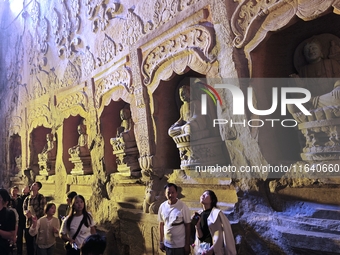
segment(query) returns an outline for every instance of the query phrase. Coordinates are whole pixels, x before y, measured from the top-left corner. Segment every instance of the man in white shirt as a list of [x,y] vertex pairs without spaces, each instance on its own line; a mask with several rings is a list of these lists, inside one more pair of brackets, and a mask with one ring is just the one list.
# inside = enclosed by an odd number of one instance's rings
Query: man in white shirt
[[190,224],[191,220],[189,208],[181,201],[177,197],[177,187],[174,183],[169,183],[164,187],[165,191],[165,196],[167,197],[167,201],[163,202],[160,207],[158,212],[158,216],[160,236],[160,249],[168,255],[186,255],[190,254],[190,247],[189,243],[190,237]]

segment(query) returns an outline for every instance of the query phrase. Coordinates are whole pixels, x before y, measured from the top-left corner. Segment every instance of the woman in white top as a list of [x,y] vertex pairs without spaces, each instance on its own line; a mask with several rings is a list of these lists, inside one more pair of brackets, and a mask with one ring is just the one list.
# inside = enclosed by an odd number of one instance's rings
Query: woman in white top
[[47,203],[44,210],[45,214],[44,216],[38,219],[34,216],[32,219],[32,224],[29,230],[30,235],[34,236],[37,235],[36,241],[37,245],[37,255],[51,255],[54,253],[54,249],[56,241],[56,237],[58,237],[58,233],[60,228],[59,218],[54,217],[56,210],[56,205],[53,203]]
[[[89,236],[96,233],[95,224],[92,216],[86,209],[85,200],[82,195],[78,195],[73,198],[72,204],[72,208],[68,216],[64,220],[61,227],[60,236],[65,242],[69,242],[73,246],[77,246],[78,255],[80,252],[80,248],[84,240]],[[80,224],[82,225],[75,239],[73,241],[73,237],[77,231]]]

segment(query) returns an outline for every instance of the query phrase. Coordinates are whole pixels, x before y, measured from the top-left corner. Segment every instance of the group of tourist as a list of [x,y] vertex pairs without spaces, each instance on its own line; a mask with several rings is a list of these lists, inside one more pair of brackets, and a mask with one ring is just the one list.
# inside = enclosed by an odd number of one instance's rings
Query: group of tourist
[[[18,194],[19,189],[15,185],[11,190],[11,198],[6,189],[0,189],[0,246],[1,254],[10,255],[10,246],[16,243],[18,255],[22,255],[23,237],[22,233],[25,232],[27,255],[53,255],[56,241],[56,237],[60,236],[65,243],[66,255],[103,255],[106,245],[105,239],[96,233],[94,218],[87,210],[84,197],[74,192],[68,192],[67,197],[67,214],[63,219],[60,227],[60,220],[54,216],[56,212],[56,205],[51,202],[46,203],[46,198],[39,191],[43,185],[39,182],[34,182],[29,188],[25,187],[22,191],[22,195]],[[200,199],[203,209],[191,216],[189,209],[178,197],[177,186],[169,182],[164,188],[167,200],[161,204],[158,214],[160,239],[160,249],[168,255],[186,255],[191,253],[205,255],[235,255],[236,251],[234,239],[229,221],[222,211],[217,208],[217,198],[214,192],[210,190],[204,191]],[[195,233],[196,239],[192,245],[192,225],[196,229]]]
[[63,219],[60,228],[60,220],[54,216],[56,212],[56,205],[51,202],[46,203],[46,199],[39,191],[43,185],[39,182],[35,182],[29,187],[25,187],[22,191],[22,195],[19,195],[19,188],[15,186],[11,188],[11,196],[6,189],[0,189],[0,255],[8,255],[12,254],[13,249],[16,245],[16,255],[23,255],[23,233],[25,233],[25,238],[27,255],[53,255],[56,242],[56,237],[60,236],[65,243],[66,255],[102,255],[106,247],[106,242],[105,238],[96,233],[95,224],[92,216],[86,209],[85,198],[75,192],[69,192],[67,195],[67,214]]

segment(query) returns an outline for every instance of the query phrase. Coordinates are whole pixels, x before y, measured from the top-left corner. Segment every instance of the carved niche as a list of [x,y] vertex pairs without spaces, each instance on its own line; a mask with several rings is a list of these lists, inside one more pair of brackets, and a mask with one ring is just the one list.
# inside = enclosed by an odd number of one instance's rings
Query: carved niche
[[[304,105],[312,115],[307,115],[299,110],[291,107],[288,108],[295,120],[299,123],[298,127],[304,136],[305,142],[301,156],[303,160],[336,160],[340,159],[340,57],[340,39],[334,35],[328,34],[322,34],[308,39],[302,42],[296,50],[294,62],[299,74],[293,74],[295,85],[306,88],[311,92],[312,98]],[[305,61],[302,52],[305,56]]]
[[208,104],[207,109],[210,112],[206,114],[202,114],[201,109],[201,99],[202,91],[206,90],[205,84],[200,79],[196,79],[192,84],[189,83],[189,79],[184,79],[179,85],[179,95],[182,102],[180,109],[180,118],[169,128],[168,133],[170,137],[172,137],[178,148],[181,161],[181,169],[186,170],[195,169],[196,166],[209,166],[217,164],[222,165],[226,164],[226,158],[223,154],[224,151],[223,146],[224,146],[217,127],[213,127],[213,119],[217,118],[216,107],[207,99]]
[[74,167],[71,172],[72,175],[79,175],[92,174],[91,159],[90,152],[88,144],[88,135],[87,133],[85,120],[82,120],[79,124],[77,128],[79,136],[78,137],[78,143],[72,147],[68,149],[68,152],[70,156],[69,161],[73,163]]
[[55,164],[56,160],[57,146],[55,134],[51,133],[50,133],[46,135],[46,143],[43,149],[38,155],[39,174],[45,176],[54,175],[55,173]]
[[138,160],[139,156],[139,152],[137,146],[136,139],[134,133],[134,124],[131,115],[130,107],[127,103],[120,111],[120,116],[122,121],[120,127],[117,128],[117,133],[116,137],[111,139],[110,141],[113,149],[113,153],[116,157],[117,169],[119,173],[126,176],[137,177],[141,177],[141,171]]

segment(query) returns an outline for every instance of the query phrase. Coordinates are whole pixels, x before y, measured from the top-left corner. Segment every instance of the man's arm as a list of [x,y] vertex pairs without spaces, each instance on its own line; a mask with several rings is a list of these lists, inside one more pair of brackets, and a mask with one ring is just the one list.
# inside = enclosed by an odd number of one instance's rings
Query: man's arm
[[191,226],[190,224],[192,223],[187,223],[183,224],[185,225],[185,250],[186,254],[190,254],[190,238],[191,230]]
[[163,251],[165,251],[164,238],[164,222],[159,222],[159,235],[160,247],[161,251],[165,252]]

